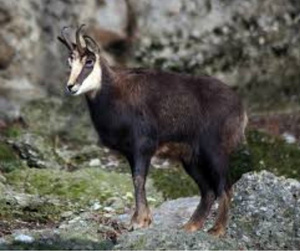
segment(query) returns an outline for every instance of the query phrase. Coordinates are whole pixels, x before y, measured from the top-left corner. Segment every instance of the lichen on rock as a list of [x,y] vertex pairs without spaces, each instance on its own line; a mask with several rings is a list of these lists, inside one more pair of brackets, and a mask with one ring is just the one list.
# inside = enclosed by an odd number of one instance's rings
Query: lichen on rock
[[[181,198],[176,200],[164,202],[161,206],[154,210],[154,225],[149,230],[141,230],[129,233],[121,237],[115,249],[229,249],[291,249],[299,247],[300,241],[300,183],[295,180],[282,177],[276,177],[274,174],[264,171],[257,173],[246,173],[242,177],[235,185],[233,201],[230,214],[231,215],[225,238],[216,239],[201,231],[196,233],[188,234],[178,229],[188,220],[199,201],[199,197]],[[205,231],[212,225],[215,215],[216,206],[213,211],[204,229]],[[119,218],[122,220],[127,220],[126,215]]]

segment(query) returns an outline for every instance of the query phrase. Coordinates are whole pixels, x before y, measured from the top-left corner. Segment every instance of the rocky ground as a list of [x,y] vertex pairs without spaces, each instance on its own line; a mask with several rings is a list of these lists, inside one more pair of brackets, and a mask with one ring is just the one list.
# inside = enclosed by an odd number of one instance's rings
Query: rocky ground
[[[299,179],[300,175],[299,84],[300,55],[299,50],[299,2],[292,0],[234,0],[176,1],[166,4],[159,0],[129,0],[134,11],[130,16],[136,19],[128,18],[128,5],[121,0],[69,1],[41,1],[37,0],[11,1],[0,0],[0,138],[0,249],[300,249]],[[130,64],[195,74],[211,74],[233,86],[243,97],[249,111],[248,144],[243,146],[231,157],[231,178],[236,181],[230,221],[226,236],[218,240],[204,232],[211,226],[215,212],[211,215],[204,230],[193,234],[187,234],[179,228],[189,217],[199,200],[197,188],[177,164],[163,160],[153,159],[147,186],[149,204],[153,207],[154,223],[149,229],[128,232],[126,226],[133,209],[133,188],[128,165],[123,158],[97,145],[97,137],[91,127],[84,101],[80,99],[70,99],[63,96],[63,84],[66,78],[66,52],[56,41],[60,28],[66,25],[77,26],[82,23],[88,24],[91,35],[100,34],[105,27],[127,45],[121,50],[114,51],[102,38],[95,37],[114,64]],[[128,32],[125,24],[137,22],[133,32]]]
[[[131,214],[116,215],[115,206],[105,208],[101,213],[100,204],[95,204],[88,210],[75,214],[71,212],[64,212],[62,221],[54,225],[39,226],[38,229],[25,226],[21,229],[15,229],[9,234],[1,237],[0,249],[15,249],[19,248],[34,249],[128,249],[240,249],[298,249],[300,244],[300,183],[296,180],[277,177],[271,173],[263,171],[258,173],[246,173],[235,185],[235,191],[232,203],[231,217],[226,236],[219,239],[211,236],[205,232],[212,224],[215,213],[215,208],[203,231],[191,234],[180,229],[183,223],[187,221],[199,201],[199,197],[190,197],[167,201],[153,209],[154,223],[149,229],[137,230],[133,232],[127,232],[126,226]],[[11,197],[22,199],[24,204],[24,194],[15,194]]]
[[[299,246],[299,197],[300,186],[298,181],[285,178],[289,177],[298,178],[300,174],[300,152],[296,136],[293,143],[280,132],[275,137],[256,130],[257,120],[252,122],[247,133],[248,145],[243,146],[231,159],[231,177],[236,180],[234,200],[232,204],[231,219],[226,236],[218,240],[204,232],[211,226],[214,215],[213,211],[204,230],[193,234],[187,234],[179,228],[188,219],[199,200],[197,188],[177,164],[162,160],[153,159],[151,172],[147,184],[148,198],[154,214],[154,225],[148,229],[128,232],[126,227],[133,210],[133,189],[128,165],[123,158],[97,145],[93,132],[87,119],[79,118],[73,132],[67,130],[69,123],[67,114],[70,109],[76,109],[77,103],[68,107],[62,106],[63,102],[57,99],[50,99],[31,102],[22,109],[23,120],[12,124],[1,132],[0,155],[0,249],[135,249],[266,249],[291,249]],[[268,170],[278,175],[268,172],[260,170]]]

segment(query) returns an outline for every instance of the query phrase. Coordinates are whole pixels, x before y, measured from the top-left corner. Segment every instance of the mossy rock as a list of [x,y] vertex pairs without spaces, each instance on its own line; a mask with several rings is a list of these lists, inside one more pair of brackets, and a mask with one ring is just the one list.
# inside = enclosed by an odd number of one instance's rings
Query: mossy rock
[[52,98],[35,100],[30,102],[22,109],[22,113],[29,128],[32,132],[50,136],[58,136],[64,139],[82,143],[93,142],[93,143],[97,142],[97,138],[89,117],[88,110],[84,101],[82,98],[71,98],[62,99]]
[[49,137],[35,133],[28,132],[24,132],[19,136],[17,138],[11,139],[9,141],[15,151],[19,155],[22,160],[24,160],[29,167],[42,168],[54,168],[59,169],[63,163],[63,161],[56,153],[54,147],[54,143]]
[[4,220],[9,223],[12,227],[17,224],[21,222],[25,222],[37,224],[44,224],[59,221],[61,217],[61,213],[69,209],[70,209],[69,204],[67,203],[52,199],[49,197],[41,198],[36,196],[20,193],[8,192],[4,191],[0,199],[0,220]]
[[[13,187],[16,191],[23,191],[30,194],[35,194],[41,196],[54,196],[64,201],[70,201],[77,204],[82,207],[89,206],[94,201],[99,201],[104,205],[109,202],[111,202],[111,198],[117,198],[123,202],[123,207],[132,205],[133,199],[133,188],[131,175],[122,173],[109,172],[101,169],[91,168],[87,168],[71,172],[61,170],[39,169],[32,168],[24,170],[12,172],[6,175],[7,183]],[[162,201],[161,195],[153,187],[150,180],[148,180],[147,185],[148,196],[153,205]]]

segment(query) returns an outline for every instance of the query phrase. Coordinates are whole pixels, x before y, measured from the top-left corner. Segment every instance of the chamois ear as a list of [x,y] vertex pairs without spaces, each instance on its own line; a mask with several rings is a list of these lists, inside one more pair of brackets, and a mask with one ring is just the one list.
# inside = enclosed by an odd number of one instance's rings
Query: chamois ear
[[83,37],[86,43],[87,49],[91,52],[95,53],[96,54],[100,54],[100,48],[96,41],[94,39],[87,35],[84,35]]

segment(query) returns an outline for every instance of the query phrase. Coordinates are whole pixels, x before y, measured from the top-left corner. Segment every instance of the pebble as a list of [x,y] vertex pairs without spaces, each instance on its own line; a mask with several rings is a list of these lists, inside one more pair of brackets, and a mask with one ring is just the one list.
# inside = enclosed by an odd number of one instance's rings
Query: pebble
[[34,238],[32,236],[24,234],[19,234],[15,236],[14,239],[16,241],[26,243],[30,243],[34,242]]
[[101,161],[97,158],[93,159],[91,159],[89,163],[90,168],[91,167],[100,166],[101,165]]
[[295,136],[289,133],[285,132],[286,133],[282,133],[284,134],[282,135],[285,141],[290,144],[296,143],[296,139]]
[[113,212],[116,210],[114,208],[110,207],[104,207],[104,210],[107,212]]
[[61,214],[63,215],[60,215],[64,218],[67,218],[73,215],[73,212],[71,211],[67,211]]
[[100,210],[98,209],[102,208],[101,204],[99,202],[95,202],[92,206],[91,209],[95,211]]

